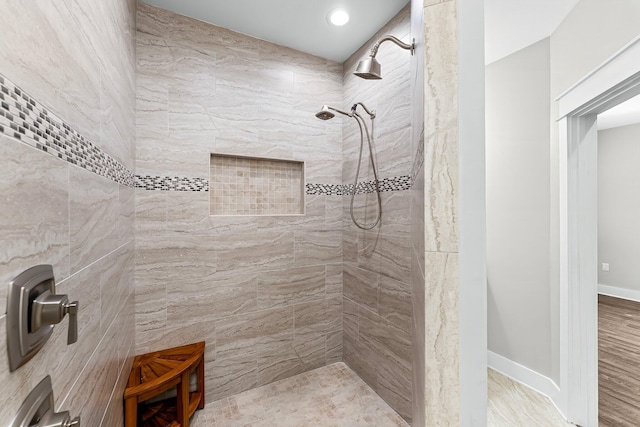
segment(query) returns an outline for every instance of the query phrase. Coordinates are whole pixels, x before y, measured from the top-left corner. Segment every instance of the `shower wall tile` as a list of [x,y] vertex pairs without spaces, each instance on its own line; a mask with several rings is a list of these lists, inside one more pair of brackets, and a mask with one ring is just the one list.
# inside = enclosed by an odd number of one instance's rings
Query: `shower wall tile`
[[344,296],[362,307],[365,307],[377,313],[378,305],[378,290],[379,278],[377,274],[357,267],[345,262],[343,271],[344,289]]
[[431,167],[425,173],[425,230],[426,238],[424,250],[442,252],[458,252],[458,246],[458,162],[457,127],[439,133],[425,140],[425,163]]
[[[411,332],[413,328],[411,266],[413,224],[415,219],[411,212],[411,191],[382,191],[380,195],[382,210],[381,224],[369,231],[360,230],[351,220],[350,196],[344,196],[337,210],[342,212],[343,224],[343,287],[344,301],[343,358],[384,400],[407,420],[411,421],[413,396]],[[415,94],[411,89],[411,56],[408,51],[396,48],[380,48],[377,58],[383,66],[383,81],[360,79],[352,74],[358,62],[366,57],[377,40],[384,35],[392,34],[404,41],[411,41],[410,10],[407,6],[343,64],[343,106],[361,102],[376,112],[373,128],[373,141],[380,185],[383,190],[407,190],[413,184],[408,177],[406,186],[398,177],[411,176],[414,160],[412,136],[416,130],[412,123],[412,105]],[[353,216],[362,224],[373,224],[377,217],[377,199],[374,185],[363,185],[375,179],[365,144],[359,179],[359,189],[366,189],[367,194],[356,194],[353,205]],[[348,186],[353,184],[358,163],[360,137],[358,126],[350,120],[343,120],[343,141],[342,184]]]
[[329,298],[338,297],[342,297],[343,293],[343,267],[341,262],[334,265],[326,265],[326,297]]
[[[243,355],[238,355],[234,357],[216,359],[214,364],[210,363],[205,372],[205,384],[215,384],[215,387],[210,391],[208,386],[206,392],[207,400],[214,401],[227,397],[241,391],[249,390],[257,386],[257,357],[254,355],[249,356]],[[205,364],[209,361],[205,360]]]
[[384,217],[385,221],[383,221],[380,227],[380,233],[387,235],[392,235],[410,239],[412,235],[411,228],[412,224],[411,207],[411,191],[394,191],[390,192],[385,192],[381,193],[382,204],[385,208]]
[[348,263],[357,264],[358,260],[358,231],[350,231],[345,229],[343,233],[343,262]]
[[130,241],[131,237],[135,235],[135,189],[124,185],[119,185],[118,189],[119,211],[119,217],[116,224],[116,231],[117,241],[116,246],[120,247]]
[[[436,253],[427,253],[425,261],[425,320],[428,326],[425,330],[425,361],[435,361],[435,363],[426,363],[425,377],[426,387],[425,397],[427,408],[432,408],[427,414],[427,421],[445,419],[455,419],[459,412],[459,372],[458,357],[459,353],[458,316],[458,254]],[[432,406],[436,402],[447,402],[436,409]],[[446,335],[447,339],[440,339]]]
[[[12,140],[0,134],[0,190],[3,196],[3,202],[0,206],[1,216],[6,219],[6,226],[0,229],[0,239],[6,245],[0,256],[0,264],[2,268],[1,282],[7,284],[16,276],[31,266],[44,263],[53,265],[54,273],[59,281],[69,276],[69,166],[65,163],[24,144]],[[5,314],[7,286],[0,286],[0,313]]]
[[[413,363],[412,370],[413,378],[412,382],[413,398],[413,417],[414,422],[420,422],[424,425],[426,417],[426,402],[425,398],[426,390],[426,385],[425,332],[426,328],[425,319],[425,279],[423,274],[424,270],[424,251],[419,253],[414,249],[412,256],[412,311],[413,315],[412,340],[413,345],[412,352]],[[422,262],[417,259],[422,256]],[[415,221],[419,221],[418,217]]]
[[[26,365],[10,373],[6,356],[0,359],[0,381],[7,391],[0,398],[0,425],[8,425],[25,397],[47,374],[51,374],[56,397],[55,407],[82,416],[84,425],[116,425],[102,418],[112,402],[120,402],[125,383],[117,380],[130,364],[131,357],[124,347],[132,348],[135,337],[132,319],[133,287],[132,265],[134,208],[133,190],[129,188],[135,164],[135,0],[81,2],[76,0],[60,2],[24,2],[9,0],[3,2],[0,23],[4,36],[0,40],[0,74],[4,84],[10,82],[20,90],[21,96],[7,100],[10,112],[20,103],[27,109],[14,117],[24,129],[24,133],[0,135],[0,179],[4,225],[0,237],[4,250],[0,262],[6,283],[25,269],[38,264],[52,264],[59,292],[79,301],[79,340],[71,346],[66,345],[67,320],[57,327],[44,348]],[[0,314],[0,353],[6,354],[6,317]],[[32,129],[50,127],[53,136],[39,136]],[[0,307],[6,307],[6,289],[0,288]]]
[[[257,361],[256,380],[256,385],[259,387],[266,384],[296,375],[304,371],[302,363],[304,363],[305,355],[300,355],[293,346],[291,337],[269,347],[259,354]],[[324,357],[322,363],[324,366]]]
[[208,152],[202,149],[192,149],[192,151],[186,152],[177,145],[170,148],[160,148],[141,145],[137,147],[136,156],[136,170],[139,175],[159,175],[177,177],[208,177],[208,169],[206,162],[209,156]]
[[100,297],[101,331],[104,335],[112,320],[116,318],[118,314],[124,310],[127,300],[134,289],[132,285],[134,270],[134,246],[132,241],[119,248],[109,255],[115,258],[108,267],[100,276]]
[[412,320],[411,289],[406,283],[400,282],[389,278],[385,276],[381,276],[378,288],[378,312],[380,316],[399,329],[403,331],[411,331],[412,327]]
[[412,414],[412,371],[400,364],[381,363],[377,378],[377,384],[380,396],[394,408],[397,408],[398,413]]
[[84,266],[93,262],[116,248],[116,228],[119,218],[119,189],[117,183],[79,168],[70,168],[70,192],[69,197],[70,221],[70,269],[73,274]]
[[236,356],[239,349],[246,358],[252,356],[256,357],[275,343],[285,343],[292,339],[294,335],[293,309],[289,307],[283,307],[246,314],[222,319],[215,322],[216,332],[216,359],[223,359]]
[[211,230],[219,237],[237,234],[244,234],[242,235],[257,233],[260,229],[259,225],[262,218],[259,218],[257,222],[255,217],[247,216],[218,216],[216,217],[210,217],[210,222],[212,225]]
[[415,363],[414,387],[415,399],[414,414],[426,424],[459,423],[460,406],[458,292],[459,283],[458,270],[458,171],[459,167],[458,148],[458,92],[457,1],[439,3],[426,2],[423,12],[424,46],[423,59],[425,96],[424,103],[424,135],[417,147],[417,156],[425,156],[422,169],[414,172],[417,184],[412,204],[412,217],[421,216],[424,220],[415,222],[415,232],[425,236],[424,240],[414,239],[412,260],[414,289],[415,337],[414,357]]
[[326,363],[342,362],[343,358],[343,331],[341,330],[336,332],[328,333],[326,339]]
[[303,371],[309,369],[313,366],[317,367],[324,366],[327,353],[327,339],[325,333],[310,332],[309,333],[297,335],[294,339],[293,347],[294,353],[298,355],[301,361],[298,365],[299,369]]
[[406,237],[393,235],[378,235],[368,231],[359,241],[358,267],[368,271],[377,273],[381,276],[386,276],[404,283],[410,283],[410,242]]
[[250,271],[240,272],[235,271],[229,272],[217,272],[212,283],[215,294],[213,300],[213,311],[218,318],[249,313],[256,311],[258,307],[258,273]]
[[[144,275],[140,274],[136,264],[135,284],[135,302],[136,318],[135,325],[136,335],[149,331],[161,330],[167,326],[167,310],[166,283],[147,279]],[[136,255],[136,263],[138,262],[139,251]]]
[[257,301],[258,309],[266,309],[278,307],[284,307],[316,300],[320,300],[324,301],[325,297],[326,280],[325,267],[321,266],[296,268],[274,271],[265,271],[258,278],[258,296]]
[[378,367],[380,359],[375,350],[368,342],[357,337],[353,338],[345,336],[343,343],[343,360],[359,374],[357,375],[366,382],[371,387],[375,390],[377,387]]
[[210,209],[210,198],[208,192],[167,192],[167,212],[166,216],[167,222],[167,229],[179,232],[208,232],[211,228],[212,221],[209,215]]
[[313,303],[303,303],[299,304],[294,307],[294,313],[295,329],[294,334],[297,339],[307,334],[324,334],[341,331],[342,327],[342,298],[338,297],[324,300],[321,304]]
[[410,369],[411,365],[411,349],[410,332],[403,331],[384,321],[377,314],[365,309],[359,309],[359,340],[367,342],[375,351],[375,354],[380,356],[383,361],[393,361],[392,365],[398,365]]
[[[433,132],[457,126],[458,108],[458,97],[451,94],[457,94],[458,59],[457,38],[454,34],[457,30],[456,9],[456,1],[445,2],[431,7],[426,4],[424,10],[425,48],[430,54],[425,56],[425,71],[424,75],[425,83],[425,92],[431,95],[424,98],[424,121],[425,137],[429,137]],[[437,62],[432,58],[438,58]]]
[[216,251],[218,259],[218,270],[223,271],[234,270],[258,266],[264,269],[270,268],[285,267],[292,265],[294,260],[294,231],[264,231],[258,234],[250,236],[246,234],[231,234],[221,235],[216,238]]
[[296,266],[309,266],[321,264],[334,264],[342,262],[342,233],[339,231],[296,231],[294,234],[294,254]]
[[136,332],[135,354],[139,354],[151,352],[163,349],[185,345],[200,341],[205,341],[205,363],[216,359],[215,325],[210,322],[199,322],[195,321],[187,329],[181,326],[175,327],[169,327],[157,330]]

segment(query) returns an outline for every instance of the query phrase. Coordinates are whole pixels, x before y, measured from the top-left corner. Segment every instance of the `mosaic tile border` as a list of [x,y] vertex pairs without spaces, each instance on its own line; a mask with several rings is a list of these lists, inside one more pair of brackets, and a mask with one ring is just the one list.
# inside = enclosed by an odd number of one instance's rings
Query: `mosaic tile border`
[[184,191],[205,192],[209,192],[209,183],[207,179],[201,178],[174,177],[162,176],[147,176],[135,175],[134,180],[134,187],[147,190],[174,191]]
[[[201,178],[150,176],[135,175],[134,182],[135,188],[153,191],[184,191],[209,192],[209,183],[207,179]],[[306,183],[304,192],[308,195],[333,195],[340,196],[353,194],[354,184],[343,185],[341,184],[320,184]],[[410,175],[404,175],[380,180],[378,186],[381,192],[398,191],[402,191],[411,189],[413,180]],[[356,189],[356,194],[365,194],[372,193],[376,191],[375,181],[359,182]]]
[[0,133],[23,142],[42,151],[126,186],[133,187],[133,173],[122,164],[102,150],[75,130],[67,123],[58,117],[6,78],[0,74]]
[[[330,184],[306,184],[306,194],[311,195],[351,195],[354,191],[354,184],[338,184],[334,185]],[[385,178],[378,181],[378,187],[381,192],[410,190],[412,183],[411,176],[407,175],[397,176],[398,177]],[[363,194],[374,193],[376,190],[375,180],[358,183],[355,189],[355,194]]]
[[344,186],[341,184],[315,184],[307,183],[305,186],[305,193],[308,195],[335,195],[342,196],[344,193]]
[[[398,177],[386,178],[378,181],[378,187],[381,192],[398,191],[411,190],[412,182],[411,176],[407,175],[397,176]],[[355,188],[355,194],[365,194],[374,193],[376,189],[375,181],[359,182]],[[354,191],[354,184],[349,184],[347,185],[343,185],[343,195],[351,195]]]

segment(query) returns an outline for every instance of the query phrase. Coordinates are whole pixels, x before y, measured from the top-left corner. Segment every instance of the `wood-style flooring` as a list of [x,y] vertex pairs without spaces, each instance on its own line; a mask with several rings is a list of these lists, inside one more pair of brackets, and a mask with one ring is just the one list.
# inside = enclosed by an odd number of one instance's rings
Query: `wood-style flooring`
[[611,427],[640,426],[640,303],[603,295],[599,295],[599,314],[598,335],[599,353],[598,373],[599,389],[599,427]]

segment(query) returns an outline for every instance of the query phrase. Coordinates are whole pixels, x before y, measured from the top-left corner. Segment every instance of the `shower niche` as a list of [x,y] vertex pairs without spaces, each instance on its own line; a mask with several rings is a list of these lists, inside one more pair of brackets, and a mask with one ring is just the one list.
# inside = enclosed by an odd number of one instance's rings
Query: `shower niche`
[[304,162],[287,160],[248,157],[220,154],[211,154],[210,161],[210,215],[215,216],[222,216],[245,215],[253,216],[296,215],[304,214]]

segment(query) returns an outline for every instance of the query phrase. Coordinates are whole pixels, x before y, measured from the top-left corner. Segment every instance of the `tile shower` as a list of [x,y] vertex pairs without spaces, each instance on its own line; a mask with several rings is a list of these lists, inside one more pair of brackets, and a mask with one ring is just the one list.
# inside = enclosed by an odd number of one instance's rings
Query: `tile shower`
[[[166,191],[139,186],[136,195],[136,349],[138,353],[185,343],[205,336],[207,343],[207,398],[215,400],[343,359],[404,417],[411,418],[411,296],[409,229],[410,178],[413,161],[410,138],[409,55],[391,49],[381,52],[389,80],[382,86],[349,75],[357,60],[371,49],[367,45],[343,65],[261,41],[142,4],[138,13],[137,177],[177,177],[182,180],[210,180],[208,191]],[[384,222],[379,232],[358,233],[343,209],[351,191],[358,145],[357,126],[350,120],[318,121],[313,115],[323,104],[348,105],[361,100],[379,111],[375,142],[382,181]],[[265,194],[255,197],[255,184],[251,179],[258,162],[245,157],[275,159],[284,164],[275,167],[272,160],[263,161],[272,169],[304,167],[304,216],[271,216]],[[372,178],[365,169],[356,197],[356,215],[365,217],[372,205]],[[406,40],[410,35],[408,7],[379,33],[393,33]],[[285,183],[295,205],[300,181]],[[276,213],[302,213],[286,207]]]
[[[205,339],[207,398],[209,402],[342,360],[408,421],[416,413],[414,395],[424,399],[424,347],[416,349],[414,311],[423,311],[424,298],[412,301],[412,287],[424,282],[424,242],[419,242],[424,200],[422,159],[421,108],[416,108],[415,75],[407,51],[383,48],[378,57],[384,65],[384,82],[358,80],[349,73],[379,35],[392,33],[405,40],[410,37],[410,10],[406,8],[343,65],[255,39],[133,1],[92,8],[78,2],[26,5],[11,0],[0,21],[18,39],[0,41],[0,73],[60,121],[70,146],[39,144],[2,121],[3,195],[8,195],[7,211],[20,213],[12,224],[23,240],[1,261],[6,273],[30,267],[34,260],[53,264],[60,290],[82,301],[80,341],[76,347],[53,346],[40,357],[55,362],[56,407],[62,405],[94,425],[118,425],[122,411],[121,392],[134,354]],[[212,172],[213,156],[237,159],[248,158],[284,162],[304,170],[303,179],[290,179],[299,197],[287,194],[283,215],[252,211],[252,199],[216,204],[220,192]],[[323,103],[346,107],[360,100],[376,110],[375,141],[381,181],[384,224],[376,231],[362,232],[351,223],[348,208],[349,193],[356,191],[356,217],[371,220],[374,192],[369,169],[355,189],[352,184],[359,137],[352,121],[319,121],[313,116]],[[39,363],[13,374],[0,365],[0,380],[17,391],[1,401],[0,421],[9,420],[30,388],[49,371],[49,365]],[[37,196],[48,209],[35,209],[27,199],[14,202],[16,189]],[[455,8],[455,2],[424,7],[435,16]],[[34,32],[21,32],[25,14],[37,22]],[[418,4],[418,25],[422,26],[422,2]],[[0,350],[5,351],[5,334],[0,332]],[[435,273],[448,267],[432,264]],[[7,230],[2,241],[14,241]],[[431,395],[432,401],[451,397]],[[0,315],[0,331],[6,319]]]

